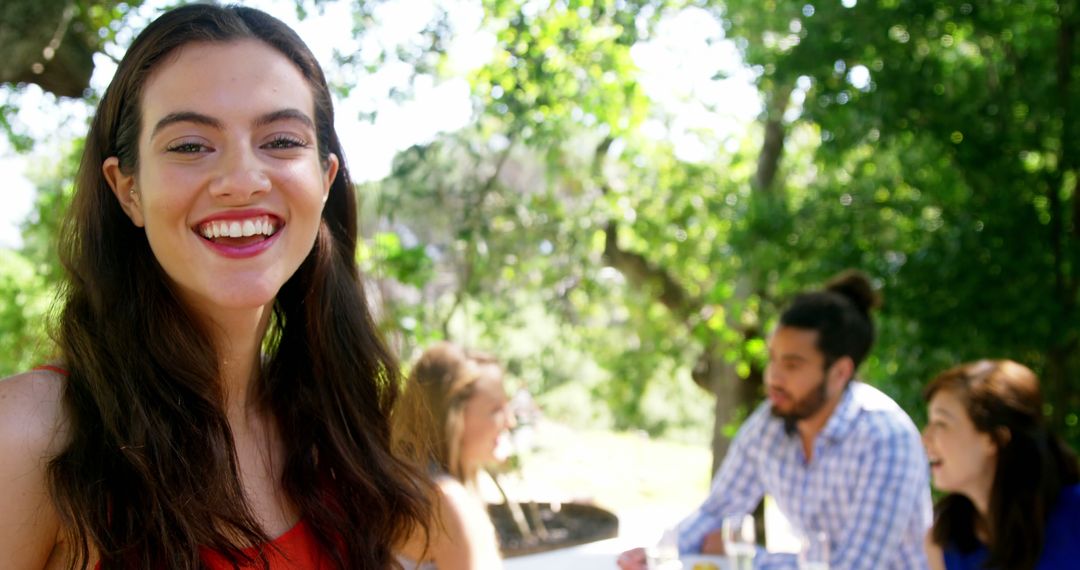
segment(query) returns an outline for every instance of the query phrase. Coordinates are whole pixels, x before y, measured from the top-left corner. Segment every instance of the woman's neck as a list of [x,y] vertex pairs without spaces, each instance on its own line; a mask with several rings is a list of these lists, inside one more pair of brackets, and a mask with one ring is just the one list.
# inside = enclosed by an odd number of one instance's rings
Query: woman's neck
[[220,314],[213,316],[211,325],[215,333],[215,344],[218,352],[220,377],[225,403],[225,412],[231,423],[244,419],[252,409],[254,402],[254,390],[261,366],[261,353],[262,345],[272,311],[271,304],[255,310],[239,311],[224,315]]
[[972,488],[965,494],[972,502],[979,514],[984,517],[988,516],[990,499],[994,482],[994,469],[987,469],[985,473],[976,481],[971,486]]
[[989,507],[990,499],[993,483],[993,474],[991,473],[988,477],[981,481],[977,482],[974,489],[964,494],[972,503],[975,509],[975,533],[977,538],[985,544],[989,544],[992,539],[991,531]]

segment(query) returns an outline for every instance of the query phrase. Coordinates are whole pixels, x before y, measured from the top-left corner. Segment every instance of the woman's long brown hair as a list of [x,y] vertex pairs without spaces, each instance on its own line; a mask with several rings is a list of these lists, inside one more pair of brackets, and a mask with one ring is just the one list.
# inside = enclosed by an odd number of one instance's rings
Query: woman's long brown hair
[[69,373],[63,397],[70,443],[49,465],[51,492],[73,550],[72,569],[87,566],[91,545],[99,553],[103,569],[200,569],[199,547],[209,547],[243,564],[242,548],[269,540],[248,508],[239,478],[233,440],[224,412],[217,354],[206,326],[179,301],[142,232],[125,216],[102,175],[104,158],[116,155],[125,174],[137,169],[141,91],[149,74],[173,51],[191,42],[261,41],[287,56],[306,77],[314,96],[319,155],[324,162],[331,152],[341,159],[312,252],[278,294],[264,349],[264,366],[257,386],[259,401],[275,418],[286,449],[282,488],[341,570],[386,568],[394,564],[391,549],[416,528],[426,529],[431,514],[430,489],[422,474],[391,452],[390,412],[399,394],[399,369],[373,324],[354,257],[357,238],[356,199],[333,123],[332,105],[323,73],[308,48],[288,26],[256,9],[198,4],[171,10],[150,24],[133,42],[100,104],[87,138],[74,198],[61,238],[61,258],[66,271],[56,337]]
[[[999,447],[986,519],[982,522],[990,536],[986,567],[1014,570],[1033,570],[1038,563],[1045,539],[1047,521],[1064,486],[1076,484],[1080,478],[1076,456],[1061,439],[1050,431],[1043,417],[1043,402],[1037,376],[1027,367],[1009,360],[981,360],[960,365],[943,372],[930,382],[924,390],[924,398],[928,403],[938,392],[947,391],[959,397],[978,431],[990,435]],[[975,531],[980,515],[968,497],[954,493],[944,497],[937,503],[932,538],[938,545],[970,552],[980,544]]]

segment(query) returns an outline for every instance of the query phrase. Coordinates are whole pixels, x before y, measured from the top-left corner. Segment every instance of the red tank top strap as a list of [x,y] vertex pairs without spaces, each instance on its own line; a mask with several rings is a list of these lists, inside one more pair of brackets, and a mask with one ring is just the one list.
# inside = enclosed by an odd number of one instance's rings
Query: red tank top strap
[[35,367],[31,370],[40,371],[49,371],[54,372],[66,377],[70,374],[66,369],[53,365],[44,364]]

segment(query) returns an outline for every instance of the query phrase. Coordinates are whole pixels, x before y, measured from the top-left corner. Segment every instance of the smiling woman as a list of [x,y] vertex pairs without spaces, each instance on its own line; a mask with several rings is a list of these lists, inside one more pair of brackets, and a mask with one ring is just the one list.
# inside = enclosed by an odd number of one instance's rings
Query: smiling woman
[[292,30],[263,12],[246,8],[191,5],[165,13],[138,35],[94,114],[60,248],[67,275],[57,327],[57,361],[0,382],[0,517],[0,569],[91,568],[392,568],[392,547],[428,524],[432,483],[390,448],[390,412],[397,398],[398,368],[373,325],[354,258],[357,236],[355,195],[334,128],[329,92],[319,64]]
[[1062,570],[1075,568],[1080,555],[1080,477],[1076,455],[1046,426],[1038,378],[1030,368],[1009,360],[980,360],[945,370],[929,383],[925,391],[930,417],[923,434],[935,487],[948,494],[938,502],[934,525],[927,542],[932,568],[954,570],[998,569],[1021,570]]
[[[226,44],[206,43],[185,46],[167,63],[150,75],[143,89],[142,124],[149,126],[138,138],[139,169],[122,169],[118,156],[105,159],[104,172],[122,207],[136,226],[143,227],[157,260],[176,283],[178,293],[192,306],[209,315],[225,315],[232,309],[244,310],[268,304],[311,250],[319,225],[321,211],[338,168],[338,158],[333,152],[320,159],[313,113],[313,97],[300,70],[277,50],[258,40],[242,40]],[[206,238],[216,227],[218,236]]]

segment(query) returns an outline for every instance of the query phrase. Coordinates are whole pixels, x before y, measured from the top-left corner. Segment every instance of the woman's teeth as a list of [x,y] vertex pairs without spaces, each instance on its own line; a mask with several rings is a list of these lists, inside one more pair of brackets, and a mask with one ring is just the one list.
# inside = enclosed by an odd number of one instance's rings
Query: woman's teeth
[[277,229],[277,225],[268,215],[242,220],[217,220],[201,224],[198,230],[205,239],[212,239],[221,237],[230,238],[239,238],[257,235],[271,236]]

